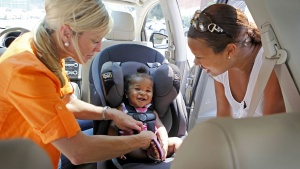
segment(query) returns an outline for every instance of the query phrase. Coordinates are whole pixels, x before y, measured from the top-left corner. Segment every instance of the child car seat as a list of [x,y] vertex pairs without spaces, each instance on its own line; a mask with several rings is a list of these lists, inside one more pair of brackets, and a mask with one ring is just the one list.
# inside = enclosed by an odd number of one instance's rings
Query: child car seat
[[[165,117],[169,107],[172,102],[176,97],[179,92],[180,88],[180,72],[179,68],[174,65],[169,63],[165,63],[161,64],[157,62],[153,63],[148,63],[144,64],[139,62],[131,61],[120,63],[122,62],[114,62],[110,61],[103,64],[100,75],[101,75],[101,82],[103,85],[104,95],[108,105],[112,107],[117,107],[122,103],[124,96],[124,83],[122,79],[126,76],[131,74],[136,73],[137,68],[144,67],[151,76],[152,74],[154,87],[153,88],[153,109],[156,110],[160,117]],[[153,125],[148,127],[153,128]],[[149,121],[146,118],[145,121]],[[149,122],[151,124],[155,124],[150,122]]]
[[[123,78],[130,69],[135,71],[139,64],[144,66],[149,65],[149,71],[153,76],[153,80],[158,79],[165,83],[160,83],[160,87],[154,87],[155,93],[159,94],[154,97],[153,104],[167,130],[170,137],[182,137],[186,135],[187,131],[187,118],[185,105],[180,91],[178,94],[173,84],[174,80],[174,76],[167,76],[173,69],[171,68],[172,64],[169,64],[162,54],[157,51],[146,46],[135,44],[118,44],[107,48],[100,52],[94,59],[92,63],[89,76],[90,86],[90,99],[92,104],[99,106],[104,106],[108,105],[112,107],[116,107],[121,103],[124,93],[124,88],[121,83],[124,83]],[[101,82],[101,70],[105,67],[114,72],[113,79],[114,86],[113,84],[110,89],[104,87],[104,83]],[[94,134],[107,134],[107,130],[109,125],[109,121],[94,120]],[[166,84],[172,87],[167,90]],[[173,97],[176,99],[165,99],[169,97]],[[167,104],[170,102],[168,106],[162,106]],[[122,68],[120,67],[120,63],[122,63]],[[134,64],[136,68],[131,67]],[[159,68],[155,67],[156,63]],[[154,75],[153,72],[156,72]],[[178,71],[177,75],[179,75]]]
[[[100,73],[104,63],[110,61],[123,63],[123,62],[132,61],[139,62],[140,65],[151,64],[163,64],[160,69],[162,73],[157,73],[152,77],[167,82],[165,83],[161,83],[162,87],[156,87],[158,95],[154,98],[154,104],[159,104],[166,105],[167,100],[166,99],[167,95],[176,94],[176,98],[172,100],[170,106],[155,106],[162,121],[166,127],[170,137],[176,136],[181,137],[186,135],[186,128],[187,122],[185,105],[181,93],[178,94],[174,92],[175,88],[167,90],[163,85],[170,84],[173,80],[170,78],[162,78],[172,70],[164,63],[168,63],[166,59],[157,51],[148,47],[136,44],[118,44],[105,49],[96,56],[93,61],[91,66],[89,78],[90,82],[91,103],[98,106],[104,106],[108,105],[112,107],[117,107],[122,100],[124,92],[124,87],[119,83],[123,83],[123,75],[126,75],[126,71],[118,74],[116,72],[114,76],[114,82],[118,85],[114,85],[109,94],[110,95],[106,95],[107,99],[105,97],[105,93]],[[108,125],[106,121],[97,120],[99,121],[94,121],[94,134],[106,134]],[[112,66],[111,69],[120,69],[117,71],[123,71],[117,66]],[[130,65],[129,69],[124,62],[123,69],[130,70]],[[131,65],[131,63],[129,62],[126,64]],[[110,103],[106,101],[110,99]]]

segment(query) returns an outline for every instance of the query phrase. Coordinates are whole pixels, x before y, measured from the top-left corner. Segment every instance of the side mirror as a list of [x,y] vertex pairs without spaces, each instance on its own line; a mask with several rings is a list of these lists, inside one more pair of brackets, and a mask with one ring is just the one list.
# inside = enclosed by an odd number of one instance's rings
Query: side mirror
[[168,48],[168,36],[164,34],[158,32],[154,32],[150,37],[150,41],[152,42],[153,46],[153,48],[161,49],[165,49]]

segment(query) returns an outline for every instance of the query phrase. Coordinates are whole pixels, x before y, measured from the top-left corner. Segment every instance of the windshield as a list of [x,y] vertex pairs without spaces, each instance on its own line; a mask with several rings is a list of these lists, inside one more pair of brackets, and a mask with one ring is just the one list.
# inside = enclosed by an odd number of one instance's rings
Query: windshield
[[30,30],[43,18],[45,14],[44,7],[44,0],[0,0],[0,26],[3,30],[4,28],[17,27],[22,27]]
[[[2,30],[6,28],[15,27],[22,27],[31,30],[35,27],[40,20],[44,18],[45,14],[44,6],[45,0],[0,0],[0,27]],[[135,15],[135,10],[133,7],[123,6],[119,6],[115,4],[111,3],[105,3],[107,10],[110,12],[114,10],[127,12],[132,14],[133,18]]]

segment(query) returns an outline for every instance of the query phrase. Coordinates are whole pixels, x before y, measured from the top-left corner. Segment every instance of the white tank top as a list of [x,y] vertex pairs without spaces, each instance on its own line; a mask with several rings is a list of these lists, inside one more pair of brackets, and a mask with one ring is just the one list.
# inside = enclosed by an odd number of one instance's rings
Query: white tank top
[[[225,91],[225,95],[231,106],[233,110],[232,118],[242,118],[247,117],[248,112],[250,103],[253,93],[253,92],[261,65],[262,63],[263,49],[261,48],[257,55],[250,75],[249,82],[247,88],[246,93],[242,102],[238,102],[233,98],[230,87],[229,82],[228,75],[228,71],[225,72],[213,78],[217,81],[222,83],[224,87]],[[264,97],[262,97],[257,107],[255,112],[254,117],[262,116],[263,108]],[[247,105],[247,107],[244,106]]]

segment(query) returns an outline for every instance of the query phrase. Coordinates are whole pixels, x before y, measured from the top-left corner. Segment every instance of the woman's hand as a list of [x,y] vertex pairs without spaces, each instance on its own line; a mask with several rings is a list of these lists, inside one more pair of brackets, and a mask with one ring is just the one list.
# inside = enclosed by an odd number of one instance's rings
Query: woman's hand
[[146,150],[150,147],[152,139],[156,139],[156,135],[151,131],[143,130],[145,131],[142,131],[137,135],[141,136],[141,141],[143,142],[144,146],[142,147],[140,147],[144,150]]
[[120,129],[121,129],[130,133],[133,133],[133,130],[136,130],[138,133],[141,132],[143,124],[142,123],[142,122],[134,120],[132,117],[119,110],[111,108],[112,109],[107,109],[106,112],[112,117],[109,119],[112,119],[117,127]]

